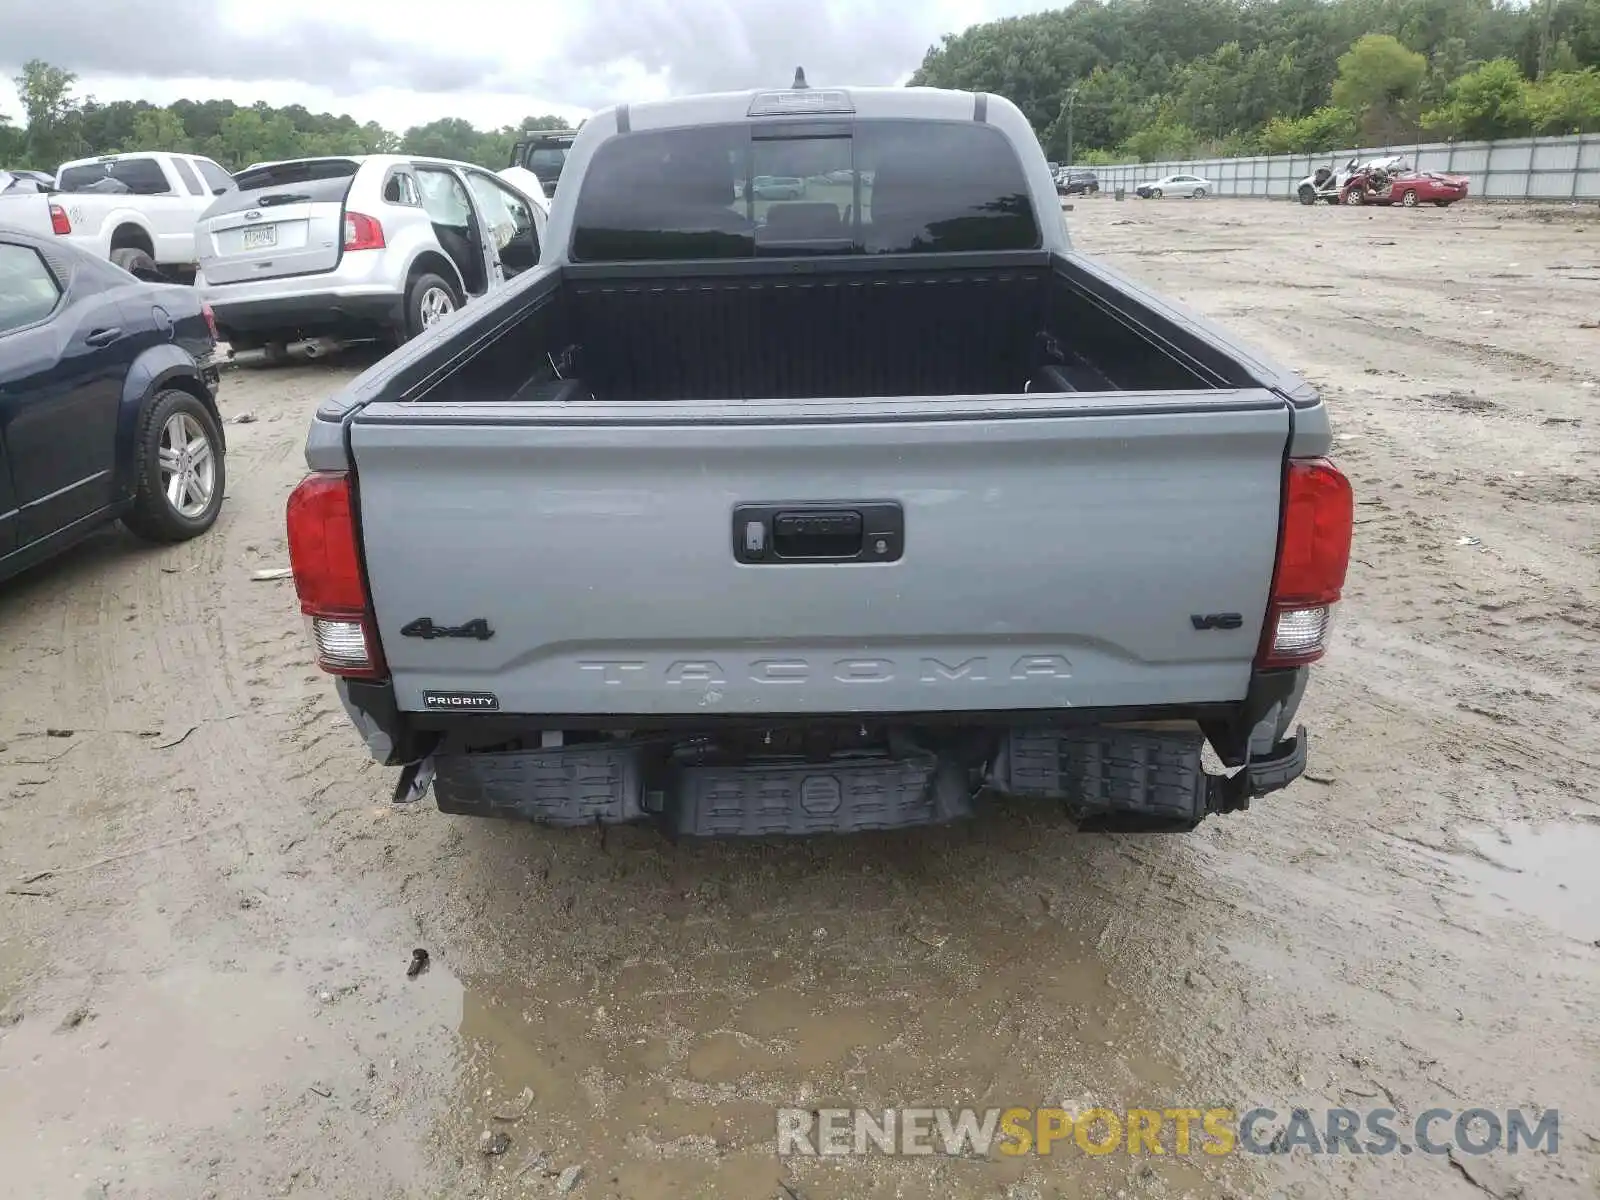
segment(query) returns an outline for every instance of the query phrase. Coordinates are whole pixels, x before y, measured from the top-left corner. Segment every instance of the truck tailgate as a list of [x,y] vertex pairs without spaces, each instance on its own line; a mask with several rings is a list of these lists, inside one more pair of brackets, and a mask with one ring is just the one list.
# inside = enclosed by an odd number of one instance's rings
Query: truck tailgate
[[[545,714],[889,713],[1167,705],[1243,698],[1259,637],[1275,559],[1283,465],[1292,419],[1283,399],[1265,390],[1060,397],[992,397],[863,402],[841,401],[693,405],[371,404],[349,426],[366,566],[381,640],[401,709],[419,711],[460,704],[450,693],[490,695],[499,712]],[[862,552],[863,562],[774,560],[780,535],[785,554]]]

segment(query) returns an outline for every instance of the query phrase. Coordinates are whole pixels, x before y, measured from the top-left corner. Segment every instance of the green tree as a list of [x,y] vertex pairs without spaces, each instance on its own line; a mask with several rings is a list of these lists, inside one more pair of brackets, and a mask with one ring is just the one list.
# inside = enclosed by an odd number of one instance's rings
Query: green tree
[[[1416,134],[1421,113],[1446,108],[1452,83],[1494,59],[1510,59],[1531,79],[1542,62],[1548,74],[1574,74],[1600,66],[1600,0],[1531,0],[1527,5],[1478,0],[1086,0],[1052,11],[973,26],[930,47],[911,83],[1001,93],[1019,105],[1054,158],[1066,151],[1066,96],[1075,94],[1072,112],[1074,154],[1124,149],[1137,133],[1143,146],[1170,144],[1178,127],[1188,127],[1198,149],[1227,150],[1285,143],[1335,149],[1365,141],[1402,140]],[[1554,128],[1583,125],[1587,93],[1581,80],[1566,80],[1547,103]]]
[[1424,115],[1423,122],[1428,129],[1471,139],[1489,139],[1520,135],[1529,132],[1527,96],[1528,84],[1517,64],[1509,58],[1500,58],[1487,63],[1453,81],[1447,89],[1445,105]]
[[8,114],[0,111],[0,169],[11,163],[20,163],[25,150],[25,131],[14,124]]
[[24,109],[26,128],[23,155],[28,164],[40,169],[52,169],[62,161],[75,157],[85,149],[78,126],[81,105],[71,94],[77,76],[38,59],[32,59],[25,63],[14,82]]
[[473,161],[477,153],[481,134],[474,126],[461,118],[447,117],[419,126],[410,127],[403,135],[400,148],[403,153],[440,158]]
[[1577,133],[1590,133],[1600,131],[1600,69],[1591,68],[1585,70],[1553,72],[1541,81],[1529,84],[1525,95],[1525,109],[1529,125],[1535,133],[1550,135]]
[[357,137],[357,147],[361,152],[374,154],[393,153],[399,149],[399,137],[384,128],[375,122],[368,122],[359,129]]
[[128,142],[123,146],[124,150],[155,150],[187,152],[189,144],[189,137],[182,120],[171,108],[149,108],[135,114]]
[[1157,117],[1154,121],[1128,138],[1121,147],[1125,153],[1141,162],[1180,159],[1190,157],[1198,148],[1200,141],[1193,128],[1165,117]]
[[1411,109],[1427,73],[1427,59],[1421,54],[1410,50],[1394,37],[1386,34],[1367,34],[1358,39],[1338,60],[1338,76],[1332,87],[1331,97],[1334,105],[1356,114],[1363,133],[1374,140],[1391,140],[1404,133],[1411,122]]
[[1264,127],[1259,138],[1261,151],[1270,154],[1295,153],[1310,153],[1351,148],[1358,139],[1358,124],[1354,114],[1345,109],[1328,105],[1300,118],[1273,117]]

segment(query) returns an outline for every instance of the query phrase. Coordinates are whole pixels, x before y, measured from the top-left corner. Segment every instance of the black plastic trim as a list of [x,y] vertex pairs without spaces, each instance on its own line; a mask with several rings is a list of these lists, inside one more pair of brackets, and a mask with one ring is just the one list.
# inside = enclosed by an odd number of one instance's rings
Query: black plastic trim
[[980,92],[974,95],[974,121],[978,123],[987,123],[988,94]]
[[410,719],[411,714],[401,712],[398,707],[392,682],[344,678],[342,682],[346,702],[363,714],[390,738],[393,748],[383,764],[391,766],[415,762],[433,751],[440,739],[439,732],[418,729]]
[[763,729],[778,726],[836,724],[858,728],[863,721],[908,726],[942,727],[955,725],[1005,727],[1046,725],[1068,727],[1148,721],[1194,720],[1198,723],[1224,718],[1239,709],[1239,701],[1207,704],[1030,710],[911,711],[884,713],[839,712],[817,713],[710,714],[586,713],[579,714],[491,713],[462,714],[403,711],[398,717],[415,728],[447,733],[469,733],[478,738],[510,737],[536,730],[592,731],[630,729],[640,733],[704,730]]
[[475,741],[509,740],[536,730],[601,731],[631,728],[639,733],[773,728],[797,724],[859,726],[864,721],[919,727],[979,726],[993,728],[1040,727],[1066,728],[1157,721],[1195,721],[1227,767],[1240,767],[1247,759],[1251,732],[1274,705],[1292,698],[1302,667],[1253,673],[1244,700],[1170,705],[1084,707],[1072,709],[974,710],[883,713],[835,712],[826,713],[680,714],[621,713],[421,712],[399,709],[391,681],[343,679],[347,702],[366,716],[395,743],[389,763],[412,761],[433,750],[441,738],[454,734],[470,735]]
[[625,135],[631,131],[631,120],[629,106],[626,102],[617,106],[615,111],[616,133]]
[[1231,768],[1244,765],[1248,757],[1250,739],[1256,725],[1270,712],[1274,705],[1288,700],[1294,694],[1300,672],[1310,668],[1299,667],[1253,672],[1245,698],[1241,703],[1228,706],[1221,720],[1200,720],[1201,727],[1224,765]]
[[823,562],[893,563],[902,557],[905,538],[905,513],[898,502],[827,502],[751,503],[736,505],[732,515],[732,543],[735,560],[746,565],[789,565]]
[[850,120],[822,120],[804,124],[796,123],[793,117],[771,119],[756,119],[751,123],[750,134],[752,142],[780,140],[817,140],[847,138],[852,136],[854,125]]
[[211,303],[215,319],[225,341],[229,334],[248,336],[291,330],[310,333],[381,330],[394,326],[403,310],[404,296],[400,294],[365,294],[341,296],[337,292],[253,299],[228,297],[224,294],[213,294]]

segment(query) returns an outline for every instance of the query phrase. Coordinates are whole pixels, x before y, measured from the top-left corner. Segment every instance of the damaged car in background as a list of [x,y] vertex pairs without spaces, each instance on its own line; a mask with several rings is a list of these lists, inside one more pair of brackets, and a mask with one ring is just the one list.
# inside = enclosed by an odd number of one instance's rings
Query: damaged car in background
[[[375,759],[399,769],[395,798],[416,801],[431,785],[441,811],[582,827],[640,820],[684,836],[799,834],[893,828],[966,818],[993,792],[1064,805],[1081,827],[1179,831],[1287,786],[1305,771],[1308,737],[1295,719],[1313,665],[1325,652],[1351,549],[1352,489],[1331,461],[1327,406],[1306,382],[1069,245],[1046,157],[1022,113],[1000,96],[928,89],[810,89],[672,99],[602,111],[577,134],[551,207],[543,262],[501,291],[378,363],[318,408],[305,449],[310,470],[286,505],[291,564],[317,656]],[[794,197],[736,185],[758,179],[849,180]],[[1225,770],[1209,774],[1200,755],[1208,742]]]
[[1415,207],[1426,202],[1443,208],[1467,197],[1471,185],[1466,177],[1454,174],[1418,171],[1410,161],[1398,154],[1364,161],[1352,158],[1342,168],[1322,167],[1300,181],[1295,192],[1301,204],[1364,205]]

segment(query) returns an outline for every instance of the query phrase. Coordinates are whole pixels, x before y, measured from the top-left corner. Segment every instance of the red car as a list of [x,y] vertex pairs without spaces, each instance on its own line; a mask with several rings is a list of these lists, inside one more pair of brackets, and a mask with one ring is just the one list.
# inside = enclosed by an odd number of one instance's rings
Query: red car
[[1433,172],[1421,173],[1406,164],[1393,169],[1357,173],[1347,183],[1341,193],[1342,203],[1353,205],[1368,204],[1413,207],[1423,203],[1432,203],[1442,208],[1468,196],[1469,181],[1464,177]]

